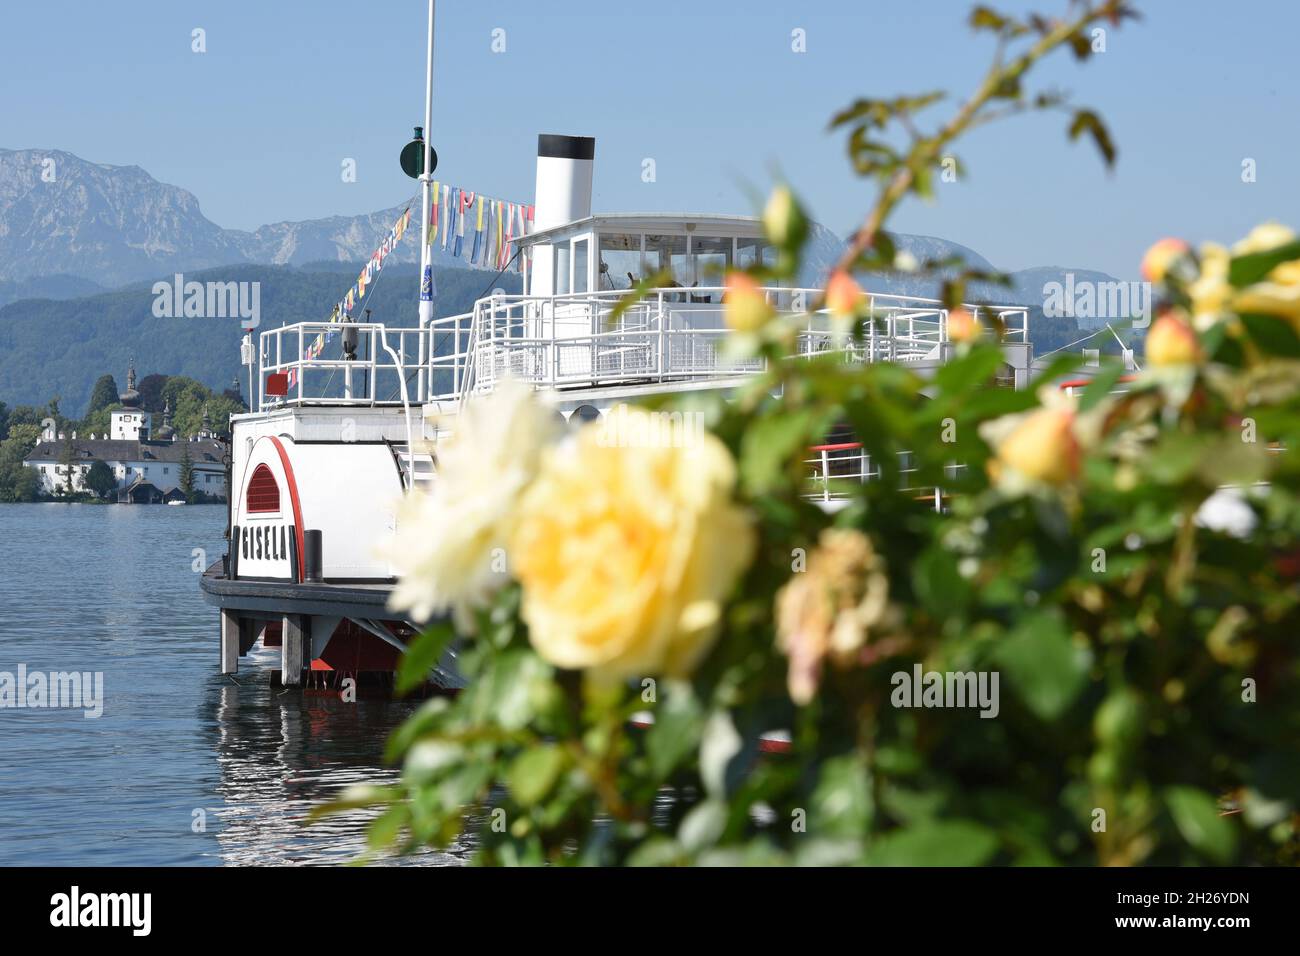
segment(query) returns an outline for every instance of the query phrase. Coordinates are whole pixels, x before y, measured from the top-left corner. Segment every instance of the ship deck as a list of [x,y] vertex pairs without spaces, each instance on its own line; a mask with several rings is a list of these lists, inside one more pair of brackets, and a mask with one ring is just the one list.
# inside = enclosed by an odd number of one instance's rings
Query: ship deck
[[222,561],[216,561],[201,576],[200,586],[205,602],[221,609],[240,612],[242,616],[278,619],[287,614],[351,618],[401,620],[387,609],[387,602],[393,588],[393,582],[303,582],[232,579],[226,576]]

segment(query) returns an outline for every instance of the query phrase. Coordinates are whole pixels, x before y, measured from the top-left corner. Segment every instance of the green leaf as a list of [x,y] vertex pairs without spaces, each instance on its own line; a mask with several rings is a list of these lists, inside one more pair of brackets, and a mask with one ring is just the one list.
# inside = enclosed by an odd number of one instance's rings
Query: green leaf
[[1024,620],[1001,644],[994,653],[994,659],[1005,672],[1002,684],[1009,685],[1030,710],[1041,719],[1051,721],[1061,716],[1072,704],[1087,683],[1092,657],[1087,647],[1075,643],[1071,638],[1059,613],[1052,610],[1040,612]]
[[309,822],[314,822],[329,815],[398,802],[402,796],[401,791],[395,787],[364,784],[348,786],[339,796],[328,802],[312,808],[308,815]]
[[1242,314],[1240,318],[1253,341],[1271,355],[1287,357],[1300,357],[1300,338],[1289,322],[1280,316],[1270,315]]
[[391,807],[370,823],[367,832],[367,842],[372,849],[385,849],[396,843],[403,828],[410,820],[410,807],[405,804],[399,804]]
[[1076,59],[1081,61],[1089,58],[1092,53],[1092,44],[1089,38],[1081,32],[1075,32],[1068,39],[1071,49]]
[[924,606],[939,619],[959,613],[966,605],[970,596],[970,584],[959,572],[957,558],[951,551],[936,543],[927,549],[912,565],[912,583],[918,597]]
[[1076,140],[1081,134],[1086,133],[1090,135],[1101,154],[1107,167],[1113,167],[1116,156],[1116,151],[1108,130],[1098,114],[1091,110],[1083,109],[1076,111],[1068,131],[1069,140]]
[[1253,284],[1266,276],[1278,264],[1300,258],[1300,238],[1271,249],[1241,255],[1232,258],[1229,265],[1228,280],[1232,286],[1239,288]]
[[531,649],[515,649],[503,652],[493,658],[478,679],[465,693],[470,695],[470,714],[474,720],[487,724],[494,724],[507,730],[517,730],[527,726],[534,716],[538,705],[545,701],[551,670]]
[[851,755],[832,758],[825,762],[812,796],[808,824],[810,832],[820,836],[847,837],[861,837],[868,829],[874,810],[869,771],[860,758]]
[[1225,864],[1231,861],[1236,849],[1237,833],[1230,818],[1221,816],[1217,802],[1207,794],[1193,787],[1179,786],[1167,788],[1164,793],[1166,805],[1177,828],[1184,840],[1196,850],[1217,863]]
[[1263,443],[1242,441],[1236,434],[1204,442],[1198,472],[1199,476],[1207,485],[1214,486],[1229,484],[1249,485],[1265,478],[1272,462],[1272,457]]
[[977,30],[986,29],[984,30],[1001,31],[1008,23],[1007,18],[990,7],[980,5],[973,8],[970,13],[968,22],[971,28]]
[[506,784],[522,806],[533,806],[550,792],[566,763],[566,755],[558,745],[544,742],[525,751],[513,761],[506,775]]
[[399,662],[396,680],[396,687],[399,694],[407,692],[423,684],[428,678],[430,670],[438,664],[444,652],[456,636],[449,621],[442,621],[429,626],[409,644]]
[[1000,349],[991,345],[987,347],[977,347],[968,354],[941,366],[935,373],[935,382],[943,396],[960,396],[990,381],[1005,359]]
[[806,409],[791,413],[778,413],[757,420],[746,430],[742,443],[740,470],[747,487],[753,493],[760,494],[770,491],[778,482],[781,475],[796,457],[806,457],[803,453],[807,445],[817,443],[809,440],[814,417],[811,410]]
[[998,849],[998,839],[993,831],[977,823],[959,820],[924,822],[888,834],[876,841],[868,850],[866,863],[873,866],[942,866],[965,867],[978,866],[987,862]]
[[456,767],[464,758],[465,750],[458,742],[436,739],[418,741],[407,754],[404,763],[404,777],[413,785],[418,786],[432,782],[448,769]]
[[1169,432],[1162,437],[1143,460],[1143,469],[1153,481],[1163,484],[1179,484],[1195,471],[1203,456],[1205,441],[1199,437],[1178,432]]
[[654,709],[654,724],[646,731],[645,744],[651,771],[657,779],[663,779],[671,773],[681,760],[699,745],[703,727],[703,712],[691,686],[684,683],[665,683],[661,704]]
[[1111,391],[1126,371],[1121,364],[1112,364],[1100,371],[1085,388],[1080,398],[1078,410],[1082,412],[1086,412],[1100,403]]
[[678,833],[678,841],[688,852],[695,853],[715,844],[725,831],[729,808],[725,800],[711,799],[698,804],[690,810],[681,822]]

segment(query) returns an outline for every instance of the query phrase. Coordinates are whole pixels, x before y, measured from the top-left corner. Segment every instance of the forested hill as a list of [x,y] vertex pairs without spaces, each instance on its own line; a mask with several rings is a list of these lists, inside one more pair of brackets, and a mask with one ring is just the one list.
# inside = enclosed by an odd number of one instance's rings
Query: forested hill
[[[10,405],[43,404],[56,395],[65,414],[79,417],[86,409],[94,382],[103,373],[113,373],[122,382],[131,358],[142,375],[154,372],[191,377],[219,391],[228,386],[239,371],[240,326],[235,318],[155,318],[151,281],[73,300],[27,299],[0,308],[0,399]],[[261,329],[303,321],[323,321],[360,270],[360,264],[332,263],[299,267],[243,265],[185,274],[185,281],[260,281]],[[417,324],[418,276],[414,266],[394,263],[379,275],[368,304],[374,321],[394,326]],[[510,272],[492,282],[494,273],[478,270],[441,268],[438,272],[437,315],[452,315],[470,310],[476,297],[493,288],[519,292],[519,276]]]

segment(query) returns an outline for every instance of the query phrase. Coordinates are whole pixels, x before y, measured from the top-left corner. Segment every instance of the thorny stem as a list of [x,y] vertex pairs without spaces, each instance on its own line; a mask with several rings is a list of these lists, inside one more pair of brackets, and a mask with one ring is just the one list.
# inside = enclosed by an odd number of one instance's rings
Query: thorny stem
[[862,254],[872,247],[885,221],[910,190],[915,177],[914,168],[932,165],[942,149],[968,129],[974,123],[982,109],[995,98],[1005,79],[1021,76],[1034,64],[1065,42],[1077,32],[1098,19],[1116,16],[1122,0],[1108,0],[1101,7],[1087,8],[1076,18],[1059,24],[1043,35],[1027,50],[1005,67],[1001,65],[1002,47],[1000,42],[994,59],[980,87],[934,137],[914,144],[904,165],[895,173],[851,240],[836,266],[835,271],[851,272]]

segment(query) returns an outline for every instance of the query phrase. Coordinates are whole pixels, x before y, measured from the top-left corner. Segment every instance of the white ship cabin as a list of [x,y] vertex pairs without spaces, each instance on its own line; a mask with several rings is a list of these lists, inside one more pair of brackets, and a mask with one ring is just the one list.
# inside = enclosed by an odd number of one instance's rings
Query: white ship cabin
[[[233,543],[240,573],[271,580],[304,579],[302,529],[323,529],[323,579],[360,582],[390,578],[390,570],[375,554],[375,546],[394,528],[394,502],[403,490],[432,480],[437,439],[452,428],[461,403],[510,376],[552,393],[561,416],[583,422],[645,394],[701,389],[729,389],[762,369],[761,360],[735,362],[724,355],[723,277],[726,270],[772,259],[759,221],[753,217],[658,213],[592,214],[591,205],[595,142],[584,137],[539,136],[533,228],[518,241],[525,281],[522,294],[493,293],[477,301],[470,312],[433,320],[427,328],[390,327],[380,323],[305,323],[263,330],[254,358],[259,372],[253,412],[233,419],[233,527],[246,535]],[[946,311],[939,301],[868,293],[871,321],[859,346],[835,341],[827,314],[810,314],[797,341],[798,354],[811,356],[839,349],[848,362],[907,362],[924,371],[938,367],[951,354]],[[871,478],[873,466],[851,442],[834,442],[811,452],[810,470],[829,501],[833,477]],[[1008,331],[1003,383],[1012,388],[1027,385],[1032,358],[1026,308],[1000,307],[996,314]],[[776,309],[801,314],[820,288],[774,285],[765,292]],[[671,276],[612,321],[614,310],[644,278],[661,274]],[[325,347],[313,356],[310,346],[322,334]]]

